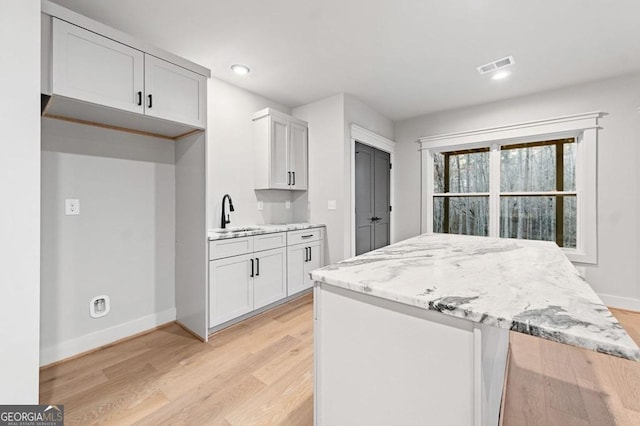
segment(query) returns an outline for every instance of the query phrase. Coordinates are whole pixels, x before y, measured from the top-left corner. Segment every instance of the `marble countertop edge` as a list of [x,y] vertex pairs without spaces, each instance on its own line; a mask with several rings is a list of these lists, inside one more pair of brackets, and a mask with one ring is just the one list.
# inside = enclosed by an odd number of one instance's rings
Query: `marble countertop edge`
[[[210,241],[217,240],[235,238],[246,237],[271,233],[284,232],[317,228],[325,227],[325,224],[309,223],[294,223],[290,224],[275,224],[251,225],[240,227],[230,227],[231,231],[226,231],[222,232],[218,229],[208,229],[208,238]],[[249,230],[245,230],[233,231],[234,228],[253,228]]]
[[584,279],[578,273],[560,249],[553,243],[534,243],[476,237],[444,236],[440,234],[426,234],[313,271],[309,274],[314,281],[458,318],[496,327],[635,361],[640,361],[640,349]]

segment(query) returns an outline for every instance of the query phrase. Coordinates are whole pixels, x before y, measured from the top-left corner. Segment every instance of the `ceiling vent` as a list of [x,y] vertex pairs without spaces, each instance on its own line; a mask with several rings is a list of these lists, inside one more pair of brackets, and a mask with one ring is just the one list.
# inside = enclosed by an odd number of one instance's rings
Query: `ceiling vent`
[[514,60],[512,56],[510,56],[486,64],[481,66],[477,67],[477,69],[480,74],[484,74],[492,72],[503,68],[508,67],[514,64]]

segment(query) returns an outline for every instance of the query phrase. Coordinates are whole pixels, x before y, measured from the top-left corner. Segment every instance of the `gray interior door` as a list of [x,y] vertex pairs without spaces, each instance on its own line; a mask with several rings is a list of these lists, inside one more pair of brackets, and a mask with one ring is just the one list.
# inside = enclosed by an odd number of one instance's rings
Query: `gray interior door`
[[356,142],[355,165],[355,179],[356,255],[364,253],[388,245],[390,241],[390,154],[366,145]]

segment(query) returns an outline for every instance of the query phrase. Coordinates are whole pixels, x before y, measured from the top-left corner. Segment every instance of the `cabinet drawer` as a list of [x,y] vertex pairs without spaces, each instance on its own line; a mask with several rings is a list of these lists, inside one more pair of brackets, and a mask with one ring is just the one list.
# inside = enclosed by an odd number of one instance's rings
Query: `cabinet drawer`
[[278,233],[274,233],[254,236],[254,244],[253,249],[255,252],[272,249],[284,247],[287,243],[287,237],[285,232],[280,232]]
[[242,238],[233,238],[218,240],[209,241],[209,260],[219,259],[253,252],[253,237],[244,237]]
[[322,228],[314,228],[310,229],[296,231],[291,231],[287,233],[287,245],[293,245],[302,243],[306,243],[323,239]]

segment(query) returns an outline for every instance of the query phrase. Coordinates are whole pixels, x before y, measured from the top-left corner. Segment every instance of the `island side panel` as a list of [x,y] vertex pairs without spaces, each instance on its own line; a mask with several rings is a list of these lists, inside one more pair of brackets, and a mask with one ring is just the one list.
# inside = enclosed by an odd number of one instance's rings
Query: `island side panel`
[[476,388],[475,392],[476,398],[475,407],[481,411],[476,413],[476,418],[481,418],[480,425],[498,425],[499,421],[507,363],[509,347],[509,330],[484,325],[476,323],[474,331],[476,338],[476,345],[475,349],[476,355]]
[[315,295],[315,425],[347,424],[396,425],[435,424],[442,425],[477,425],[482,423],[474,413],[474,394],[477,366],[474,358],[478,353],[473,323],[434,312],[315,282]]

